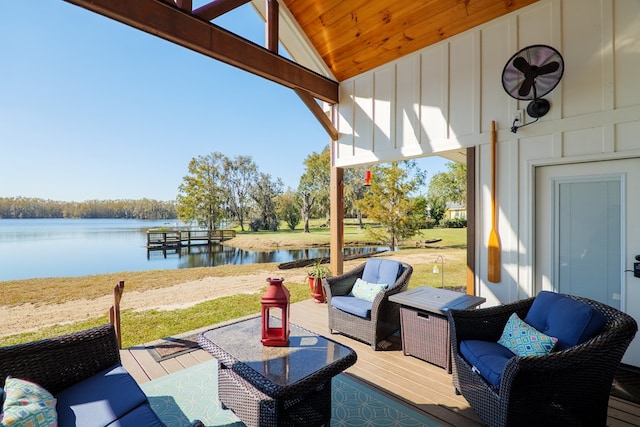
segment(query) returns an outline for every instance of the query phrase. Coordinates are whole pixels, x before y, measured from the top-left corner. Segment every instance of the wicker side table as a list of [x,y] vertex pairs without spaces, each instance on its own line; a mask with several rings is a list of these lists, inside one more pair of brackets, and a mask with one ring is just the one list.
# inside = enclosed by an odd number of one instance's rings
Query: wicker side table
[[428,287],[420,287],[391,296],[389,300],[401,305],[400,312],[402,345],[404,354],[416,357],[446,369],[451,374],[451,362],[449,326],[446,312],[450,309],[472,309],[485,302],[485,298],[465,294],[458,292]]

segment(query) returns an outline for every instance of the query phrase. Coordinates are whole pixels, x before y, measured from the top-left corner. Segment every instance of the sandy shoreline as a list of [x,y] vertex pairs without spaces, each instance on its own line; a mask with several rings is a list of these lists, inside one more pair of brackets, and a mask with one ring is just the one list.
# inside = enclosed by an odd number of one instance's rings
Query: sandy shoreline
[[[141,292],[137,291],[127,291],[126,286],[121,302],[121,310],[132,309],[139,311],[155,309],[162,310],[170,310],[187,308],[205,301],[236,294],[259,292],[266,284],[266,277],[263,273],[228,277],[209,277],[201,280],[185,282],[170,286]],[[36,330],[40,328],[58,324],[71,323],[98,317],[107,314],[114,298],[110,295],[94,299],[80,299],[58,304],[46,304],[42,305],[26,304],[10,307],[0,306],[0,337]],[[285,283],[289,281],[299,283],[303,282],[306,277],[298,271],[294,274],[280,271],[277,277],[285,277]]]

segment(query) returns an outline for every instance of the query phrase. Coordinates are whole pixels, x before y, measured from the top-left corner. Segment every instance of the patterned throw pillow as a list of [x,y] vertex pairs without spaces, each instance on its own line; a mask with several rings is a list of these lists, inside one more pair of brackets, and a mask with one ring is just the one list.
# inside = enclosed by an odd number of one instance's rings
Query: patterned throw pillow
[[7,377],[4,388],[5,394],[5,399],[0,417],[0,425],[4,426],[57,427],[56,399],[47,391],[37,384],[24,380]]
[[501,337],[498,342],[518,356],[534,356],[545,355],[551,352],[558,340],[557,338],[548,336],[537,330],[520,319],[515,312],[513,313],[506,324]]
[[351,295],[364,300],[371,302],[372,303],[377,295],[389,286],[385,284],[379,284],[369,283],[359,278],[355,282],[353,289],[352,287]]

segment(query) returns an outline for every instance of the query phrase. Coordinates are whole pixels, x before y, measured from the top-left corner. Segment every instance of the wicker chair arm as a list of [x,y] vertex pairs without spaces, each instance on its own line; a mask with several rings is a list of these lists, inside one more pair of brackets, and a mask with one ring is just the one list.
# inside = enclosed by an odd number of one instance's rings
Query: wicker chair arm
[[488,341],[497,341],[500,337],[503,331],[504,327],[512,313],[517,313],[520,318],[524,319],[529,309],[533,303],[534,298],[529,298],[512,303],[491,307],[472,310],[449,310],[448,315],[450,326],[452,343],[458,345],[461,341],[470,339]]
[[4,378],[9,375],[38,383],[50,392],[55,393],[68,387],[105,369],[120,363],[120,354],[113,325],[107,324],[101,326],[74,333],[33,342],[0,348],[0,378]]

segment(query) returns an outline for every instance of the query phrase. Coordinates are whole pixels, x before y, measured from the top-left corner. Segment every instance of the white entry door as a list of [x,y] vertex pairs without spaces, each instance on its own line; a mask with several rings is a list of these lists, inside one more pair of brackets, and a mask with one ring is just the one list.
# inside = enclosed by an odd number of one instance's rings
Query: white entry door
[[[636,186],[640,183],[640,158],[536,167],[535,278],[536,293],[542,289],[587,297],[618,308],[632,316],[640,323],[640,278],[635,278],[632,271],[636,255],[640,255],[640,202]],[[640,367],[640,337],[636,336],[623,358],[623,363]]]

